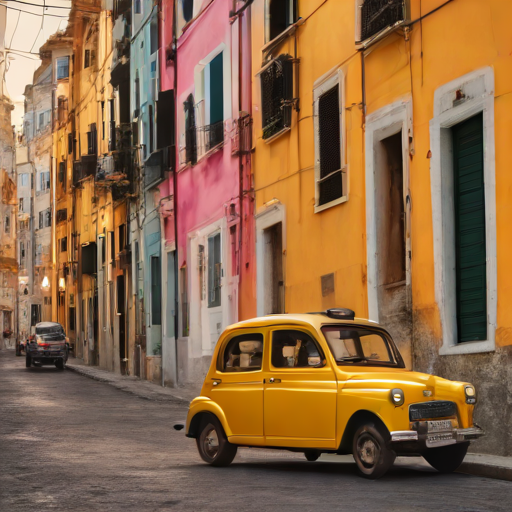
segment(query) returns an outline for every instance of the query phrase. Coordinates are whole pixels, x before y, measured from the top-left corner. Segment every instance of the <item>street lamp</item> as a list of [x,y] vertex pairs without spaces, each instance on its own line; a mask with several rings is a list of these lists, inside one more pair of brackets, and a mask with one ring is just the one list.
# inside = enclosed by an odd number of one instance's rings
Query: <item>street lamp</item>
[[60,291],[64,291],[65,289],[65,280],[62,276],[60,279],[59,277],[59,289]]
[[50,288],[50,284],[49,280],[47,276],[44,276],[42,283],[42,288],[46,290],[48,290]]

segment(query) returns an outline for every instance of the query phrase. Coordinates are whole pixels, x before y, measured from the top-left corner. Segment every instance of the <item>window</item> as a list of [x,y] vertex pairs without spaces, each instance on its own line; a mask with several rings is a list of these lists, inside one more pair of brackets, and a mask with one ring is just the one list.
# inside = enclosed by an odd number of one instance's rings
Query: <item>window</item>
[[115,234],[112,230],[112,232],[109,232],[110,248],[110,260],[112,263],[115,259]]
[[343,76],[339,70],[335,75],[321,82],[314,90],[314,116],[315,138],[315,164],[316,198],[315,211],[319,211],[344,201],[347,197],[346,170],[344,163],[343,110]]
[[322,352],[309,334],[296,330],[279,330],[272,333],[272,345],[271,362],[273,367],[280,368],[319,368],[325,366],[326,361]]
[[200,121],[199,122],[205,126],[204,135],[204,153],[225,141],[224,140],[224,59],[223,52],[220,52],[207,64],[201,70],[198,75],[199,83],[196,82],[196,98]]
[[182,6],[183,17],[185,21],[187,23],[192,19],[193,15],[193,10],[194,4],[193,0],[181,0]]
[[217,367],[219,371],[228,372],[235,372],[256,371],[261,370],[262,365],[263,345],[263,335],[259,333],[251,333],[237,336],[231,339],[227,344],[222,354],[219,358]]
[[153,54],[157,52],[158,48],[158,23],[156,17],[155,17],[151,20],[150,29],[150,54]]
[[75,309],[74,307],[70,307],[68,311],[69,311],[68,318],[69,318],[68,327],[69,331],[75,331]]
[[24,174],[20,174],[18,178],[18,182],[20,187],[24,187],[29,185],[29,174],[27,173],[22,173]]
[[51,227],[51,209],[49,208],[45,210],[44,222],[44,226],[47,227]]
[[84,69],[89,67],[91,64],[91,51],[88,49],[86,49],[84,53]]
[[101,101],[101,112],[102,130],[102,140],[105,140],[105,102],[103,101]]
[[148,107],[149,123],[149,152],[152,153],[154,149],[154,122],[153,105],[149,105]]
[[296,0],[268,0],[268,11],[267,40],[272,40],[278,36],[297,20],[297,11]]
[[119,252],[120,251],[122,251],[126,249],[126,244],[127,246],[126,239],[126,224],[121,224],[118,228]]
[[96,123],[91,123],[90,126],[90,130],[87,134],[88,150],[88,154],[91,155],[96,155],[97,153],[97,136]]
[[197,152],[196,133],[195,110],[194,99],[193,95],[189,95],[184,104],[185,120],[185,132],[186,154],[186,162],[194,165],[197,161]]
[[39,173],[38,188],[38,190],[41,191],[49,190],[50,186],[50,172],[48,171],[43,171]]
[[217,307],[221,305],[221,278],[222,274],[221,251],[221,237],[220,233],[218,233],[208,238],[208,308]]
[[135,14],[141,14],[141,0],[134,0],[134,10]]
[[181,309],[182,315],[182,337],[189,337],[189,326],[188,303],[188,290],[187,267],[185,266],[181,267],[179,272],[180,274]]
[[39,216],[38,223],[39,229],[42,229],[44,225],[44,212],[40,211],[42,212],[39,212]]
[[19,211],[22,212],[24,211],[24,198],[20,198],[19,201]]
[[7,214],[5,218],[4,229],[5,233],[10,234],[10,216],[8,215]]
[[152,256],[151,259],[151,321],[152,325],[162,325],[161,316],[161,300],[162,290],[161,271],[160,258],[157,256]]
[[134,118],[138,118],[140,114],[140,84],[138,72],[137,70],[134,85],[135,91],[134,97],[135,95],[135,105]]
[[39,122],[38,127],[40,131],[44,126],[45,120],[44,112],[39,114]]
[[65,57],[57,59],[57,78],[58,80],[63,79],[65,79],[69,77],[69,57]]
[[67,237],[63,237],[60,241],[60,252],[66,252],[67,250]]
[[373,38],[376,39],[378,35],[390,27],[392,27],[396,24],[405,20],[407,15],[406,0],[356,0],[356,42],[362,42]]
[[22,242],[20,242],[20,258],[23,259],[25,258],[25,244],[22,240]]
[[349,327],[342,325],[336,326],[326,326],[321,329],[327,341],[333,355],[338,365],[367,366],[390,366],[402,368],[405,366],[397,349],[389,336],[384,331],[368,328],[353,326],[355,327]]
[[291,55],[281,55],[260,71],[262,116],[263,139],[268,139],[290,127],[293,95],[293,67]]

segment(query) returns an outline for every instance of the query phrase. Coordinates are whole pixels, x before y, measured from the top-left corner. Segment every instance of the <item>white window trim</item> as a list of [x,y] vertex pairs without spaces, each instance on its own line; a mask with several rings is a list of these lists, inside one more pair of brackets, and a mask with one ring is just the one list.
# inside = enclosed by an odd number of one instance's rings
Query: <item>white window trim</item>
[[[365,170],[366,218],[367,272],[368,318],[379,323],[378,286],[377,241],[376,195],[375,184],[375,146],[384,139],[402,131],[402,153],[404,189],[409,190],[409,137],[413,137],[412,102],[410,97],[386,106],[367,116],[366,122],[365,145]],[[410,272],[410,259],[406,257],[406,284],[410,285],[411,281]],[[406,237],[406,253],[411,249],[410,237]],[[404,197],[404,206],[408,212],[409,208]],[[408,230],[406,226],[406,234]]]
[[[314,82],[314,106],[313,106],[315,142],[315,201],[314,212],[318,213],[334,206],[348,201],[349,193],[348,167],[346,161],[345,113],[345,76],[342,69],[338,68],[330,71]],[[319,198],[320,162],[320,147],[319,124],[318,120],[319,112],[319,100],[322,95],[337,85],[339,86],[340,126],[340,141],[342,184],[342,188],[344,195],[328,203],[321,205],[318,204]]]
[[[264,230],[265,230],[279,223],[282,223],[282,244],[283,254],[285,254],[286,248],[286,214],[285,205],[281,204],[278,200],[272,200],[269,205],[265,207],[255,215],[256,223],[256,278],[257,300],[257,316],[264,316],[265,306],[264,297],[265,299],[265,292],[264,288],[265,282],[265,267],[264,263],[265,259],[264,250],[265,252]],[[283,279],[286,284],[286,270],[285,259],[283,256]]]
[[[431,167],[431,188],[434,247],[435,297],[440,314],[443,336],[443,343],[439,351],[440,355],[447,355],[489,352],[495,350],[495,333],[497,325],[497,264],[496,231],[495,158],[494,113],[494,74],[492,68],[486,67],[463,76],[438,88],[434,96],[434,118],[430,121]],[[457,343],[457,334],[455,286],[455,248],[453,244],[454,236],[454,223],[450,213],[453,209],[453,169],[450,128],[481,112],[483,116],[485,217],[486,221],[487,287],[487,340],[481,341]],[[454,107],[455,92],[460,89],[466,95],[466,99]]]

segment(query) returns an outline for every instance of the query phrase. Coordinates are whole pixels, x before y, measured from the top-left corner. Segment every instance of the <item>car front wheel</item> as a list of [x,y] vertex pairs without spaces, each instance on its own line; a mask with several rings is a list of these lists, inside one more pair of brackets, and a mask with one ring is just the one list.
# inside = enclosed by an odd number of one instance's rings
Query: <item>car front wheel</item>
[[228,442],[223,428],[218,419],[210,414],[203,423],[203,427],[199,436],[196,440],[199,453],[202,459],[210,465],[220,467],[228,466],[232,462],[236,455],[238,447]]
[[371,479],[376,479],[382,477],[394,463],[396,457],[395,453],[387,447],[386,439],[389,435],[384,429],[373,424],[366,424],[358,429],[355,434],[353,442],[353,455],[359,471],[362,476]]
[[462,443],[441,447],[427,449],[423,454],[423,456],[428,463],[435,469],[441,473],[450,473],[456,471],[462,463],[469,447],[469,443]]

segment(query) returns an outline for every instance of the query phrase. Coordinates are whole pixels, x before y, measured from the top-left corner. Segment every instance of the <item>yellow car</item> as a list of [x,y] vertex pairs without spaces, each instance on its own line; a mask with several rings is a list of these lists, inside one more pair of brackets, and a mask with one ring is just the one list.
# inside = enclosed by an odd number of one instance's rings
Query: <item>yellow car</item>
[[308,461],[315,461],[322,453],[353,454],[359,472],[367,478],[379,478],[391,467],[397,455],[421,455],[436,469],[442,472],[454,472],[463,461],[470,441],[484,434],[483,430],[472,422],[476,395],[473,385],[407,370],[390,334],[376,323],[354,317],[354,312],[347,309],[330,309],[323,313],[274,315],[241,322],[227,328],[219,339],[199,397],[191,402],[185,425],[175,425],[176,430],[185,427],[187,436],[196,440],[199,453],[203,460],[214,466],[226,466],[232,462],[239,446],[283,449],[304,453]]

